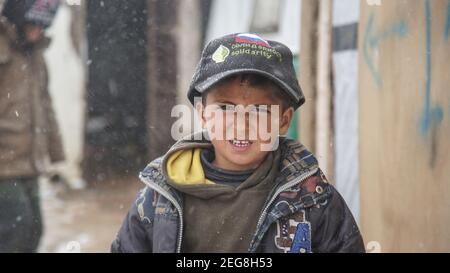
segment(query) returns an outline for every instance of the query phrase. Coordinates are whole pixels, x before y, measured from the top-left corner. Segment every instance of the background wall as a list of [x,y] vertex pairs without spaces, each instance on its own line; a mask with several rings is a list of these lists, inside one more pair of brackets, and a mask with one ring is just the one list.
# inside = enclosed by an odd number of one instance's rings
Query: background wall
[[450,59],[450,1],[442,0],[428,0],[406,1],[381,1],[380,5],[371,6],[362,0],[359,34],[359,152],[361,199],[361,223],[365,241],[379,241],[382,252],[399,251],[450,251],[450,137],[450,87],[449,83]]

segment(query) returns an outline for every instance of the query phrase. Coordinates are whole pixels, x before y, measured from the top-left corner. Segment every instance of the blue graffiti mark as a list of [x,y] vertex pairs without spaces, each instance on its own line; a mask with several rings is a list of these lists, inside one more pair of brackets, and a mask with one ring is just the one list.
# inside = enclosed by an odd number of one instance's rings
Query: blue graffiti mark
[[372,60],[369,53],[369,46],[370,42],[369,35],[371,33],[373,26],[374,16],[373,11],[369,16],[366,27],[364,39],[363,53],[365,62],[366,63],[373,78],[378,87],[382,86],[382,81],[379,74],[376,70],[375,68]]
[[431,79],[432,75],[431,54],[431,17],[430,4],[429,0],[425,0],[425,10],[426,32],[426,38],[425,36],[426,44],[426,53],[425,51],[426,59],[426,74],[425,93],[424,108],[421,119],[420,124],[420,128],[421,134],[425,136],[429,131],[432,126],[440,123],[443,119],[443,109],[439,106],[431,106]]
[[379,89],[382,85],[382,80],[379,73],[376,69],[374,65],[373,60],[371,56],[370,51],[376,48],[385,40],[391,37],[397,36],[398,37],[405,37],[408,32],[408,27],[407,23],[403,20],[398,21],[390,27],[377,34],[372,34],[374,27],[374,22],[375,16],[373,10],[369,15],[366,27],[364,37],[363,54],[365,62],[368,67],[371,74]]
[[450,37],[450,0],[448,2],[447,12],[446,25],[445,24],[444,38],[447,42],[448,41]]

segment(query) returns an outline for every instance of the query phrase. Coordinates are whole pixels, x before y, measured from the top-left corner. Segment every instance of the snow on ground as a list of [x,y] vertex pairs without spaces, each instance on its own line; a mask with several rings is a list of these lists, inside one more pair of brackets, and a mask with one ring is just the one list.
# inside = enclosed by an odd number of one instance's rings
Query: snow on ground
[[82,190],[69,190],[58,184],[55,185],[45,181],[41,183],[41,203],[44,222],[44,234],[40,245],[39,252],[109,252],[111,244],[127,212],[130,207],[137,192],[142,186],[137,178],[133,177],[128,179],[123,179],[116,181],[112,181],[90,188]]

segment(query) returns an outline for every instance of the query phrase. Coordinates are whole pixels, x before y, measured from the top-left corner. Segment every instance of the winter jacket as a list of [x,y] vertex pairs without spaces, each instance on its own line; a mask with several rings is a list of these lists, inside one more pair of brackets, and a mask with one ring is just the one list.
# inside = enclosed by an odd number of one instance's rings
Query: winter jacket
[[[290,252],[294,253],[317,252],[365,252],[362,236],[353,217],[344,200],[326,178],[318,166],[317,160],[303,145],[296,141],[280,137],[281,156],[278,175],[274,181],[272,189],[260,211],[256,212],[260,215],[247,252],[277,253]],[[140,174],[140,178],[145,186],[138,194],[136,199],[128,213],[111,247],[111,252],[141,252],[168,253],[181,252],[183,242],[184,226],[183,195],[168,184],[163,162],[165,157],[160,157],[149,164]],[[181,140],[174,145],[166,155],[177,149],[187,141],[192,143],[193,140]],[[207,140],[197,141],[200,146]]]
[[48,82],[46,66],[43,56],[43,51],[49,43],[48,39],[44,38],[30,50],[24,50],[19,46],[17,29],[4,18],[0,16],[0,179],[19,177],[34,177],[43,171],[44,160],[48,155],[53,163],[64,159],[62,144],[47,87]]

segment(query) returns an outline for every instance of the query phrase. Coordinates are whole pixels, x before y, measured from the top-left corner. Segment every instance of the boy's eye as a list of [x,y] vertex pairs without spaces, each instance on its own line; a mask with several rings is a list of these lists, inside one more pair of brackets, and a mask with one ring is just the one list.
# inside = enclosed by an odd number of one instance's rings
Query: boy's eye
[[[256,106],[251,106],[245,109],[250,113],[257,114],[270,114],[271,112],[270,108],[266,105],[260,105]],[[215,107],[215,108],[225,112],[232,113],[236,112],[237,110],[235,106],[236,105],[226,104],[217,104]]]
[[251,112],[256,113],[263,114],[261,113],[269,114],[271,113],[270,109],[265,105],[258,105],[260,106],[253,107],[251,108]]
[[219,109],[223,111],[234,111],[235,109],[234,105],[226,104],[221,104],[223,105],[218,105]]

